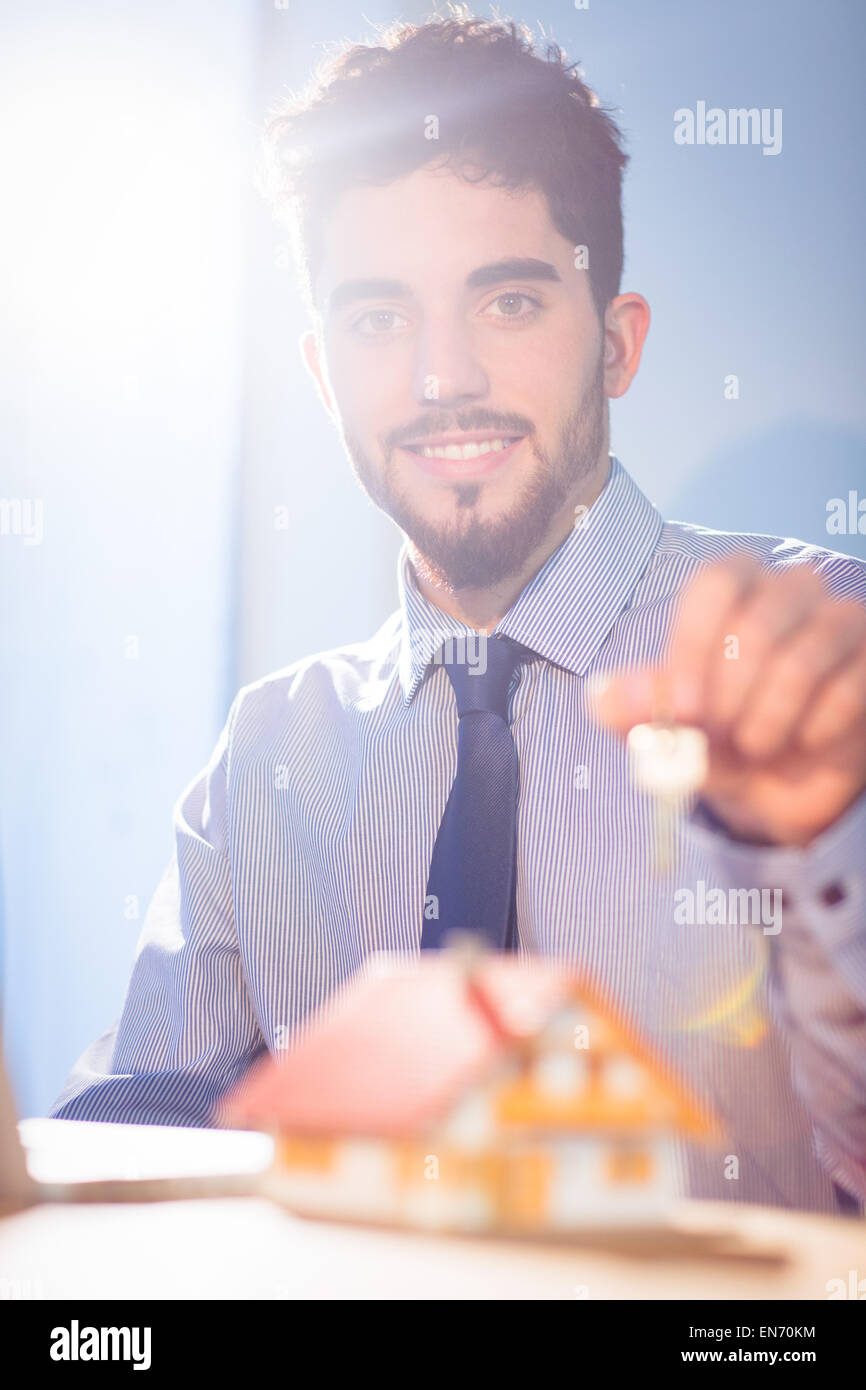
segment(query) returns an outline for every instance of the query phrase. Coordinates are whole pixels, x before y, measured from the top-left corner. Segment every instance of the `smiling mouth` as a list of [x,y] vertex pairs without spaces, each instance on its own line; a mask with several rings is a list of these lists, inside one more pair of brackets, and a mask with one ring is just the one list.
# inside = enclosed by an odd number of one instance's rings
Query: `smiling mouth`
[[447,442],[426,444],[422,443],[405,444],[402,447],[420,457],[428,459],[439,459],[458,462],[463,461],[474,460],[491,453],[502,453],[524,436],[500,436],[462,442]]

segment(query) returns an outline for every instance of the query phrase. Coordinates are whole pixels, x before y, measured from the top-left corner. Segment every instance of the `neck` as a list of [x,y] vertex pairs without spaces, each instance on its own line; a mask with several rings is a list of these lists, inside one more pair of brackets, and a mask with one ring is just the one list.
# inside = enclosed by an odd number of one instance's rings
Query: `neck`
[[[414,564],[416,583],[423,596],[443,612],[480,632],[490,632],[502,619],[528,584],[574,528],[577,508],[590,508],[599,496],[609,476],[609,461],[606,446],[603,457],[589,476],[584,476],[574,492],[556,515],[543,541],[527,558],[521,568],[498,583],[483,588],[457,589],[435,583],[427,577],[431,571],[426,564]],[[410,556],[414,552],[410,542]]]

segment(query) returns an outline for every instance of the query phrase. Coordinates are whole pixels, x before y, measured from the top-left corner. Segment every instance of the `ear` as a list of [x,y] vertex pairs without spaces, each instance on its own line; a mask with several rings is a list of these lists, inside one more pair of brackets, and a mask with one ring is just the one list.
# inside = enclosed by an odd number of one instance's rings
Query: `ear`
[[316,385],[319,396],[328,414],[335,415],[334,404],[326,379],[320,350],[319,337],[313,329],[308,329],[303,333],[299,342],[302,357],[306,367]]
[[606,307],[604,324],[604,387],[607,398],[618,398],[626,393],[639,367],[643,346],[650,325],[650,309],[646,300],[637,293],[627,293],[614,297]]

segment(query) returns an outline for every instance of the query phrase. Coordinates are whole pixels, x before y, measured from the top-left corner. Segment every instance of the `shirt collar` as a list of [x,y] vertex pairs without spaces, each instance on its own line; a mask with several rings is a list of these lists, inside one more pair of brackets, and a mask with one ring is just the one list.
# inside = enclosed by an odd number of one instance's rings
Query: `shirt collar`
[[[608,479],[595,503],[524,589],[495,629],[550,661],[580,675],[585,673],[627,602],[656,547],[663,524],[662,517],[615,456],[611,455]],[[405,541],[398,559],[398,582],[403,620],[398,674],[406,703],[412,699],[431,660],[448,637],[470,636],[475,630],[440,610],[419,592]]]

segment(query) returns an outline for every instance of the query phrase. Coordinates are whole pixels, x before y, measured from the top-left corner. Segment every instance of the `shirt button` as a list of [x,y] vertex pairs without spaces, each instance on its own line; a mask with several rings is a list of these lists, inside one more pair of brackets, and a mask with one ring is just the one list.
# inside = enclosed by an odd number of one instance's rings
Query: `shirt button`
[[819,900],[824,907],[832,908],[845,901],[848,895],[845,886],[838,882],[834,882],[825,886],[821,891],[819,895]]

